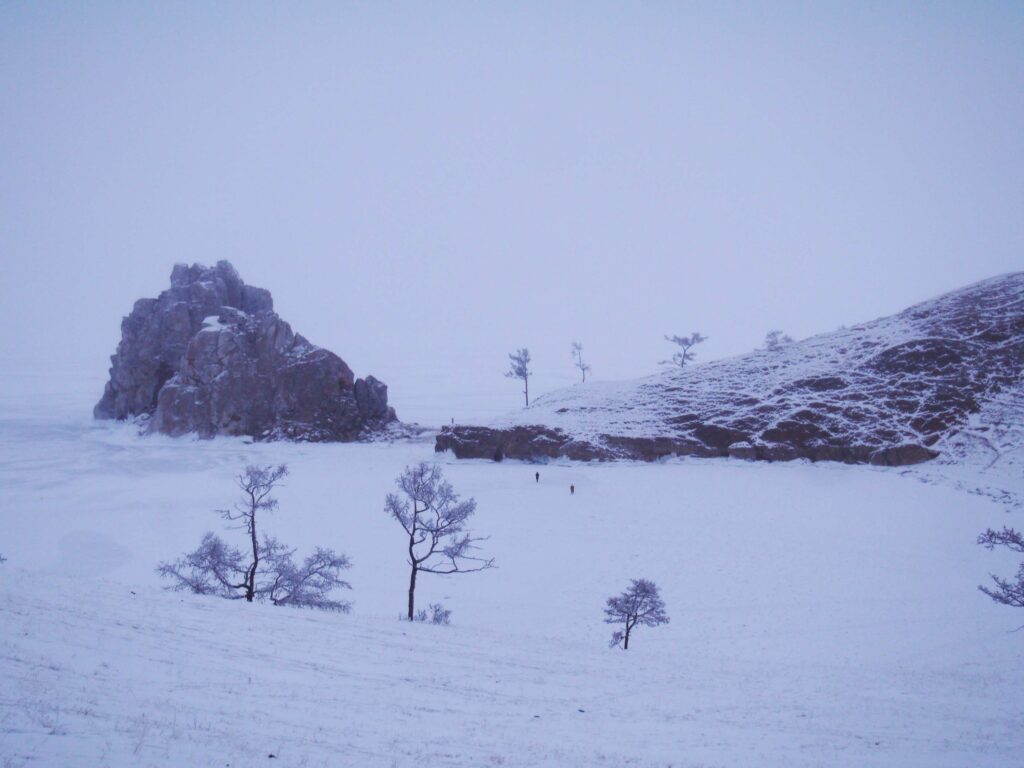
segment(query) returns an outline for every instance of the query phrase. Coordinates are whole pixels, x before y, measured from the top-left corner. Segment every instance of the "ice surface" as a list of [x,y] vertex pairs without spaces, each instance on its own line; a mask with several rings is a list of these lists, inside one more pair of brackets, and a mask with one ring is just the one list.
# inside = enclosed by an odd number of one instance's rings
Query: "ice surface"
[[[1021,512],[943,480],[940,464],[924,476],[865,466],[754,463],[701,459],[651,464],[501,464],[434,457],[431,440],[363,445],[251,444],[241,439],[139,438],[136,426],[90,420],[91,381],[22,383],[6,392],[33,391],[32,400],[0,395],[0,552],[9,558],[0,568],[0,753],[6,766],[256,765],[269,759],[282,766],[813,766],[1008,766],[1021,755],[1024,670],[1018,612],[996,605],[975,590],[990,572],[1010,574],[1018,558],[975,545],[978,531],[1016,522]],[[293,470],[265,527],[303,553],[319,542],[352,557],[353,614],[331,615],[165,593],[152,568],[196,545],[206,529],[234,537],[211,511],[234,500],[232,477],[245,463],[283,462]],[[465,577],[422,577],[419,604],[441,601],[453,610],[452,627],[410,625],[396,620],[403,607],[407,577],[400,528],[383,514],[383,497],[405,464],[438,458],[456,489],[479,502],[474,528],[499,568]],[[601,622],[604,599],[641,575],[660,584],[672,623],[638,632],[628,654],[605,647],[611,628]]]

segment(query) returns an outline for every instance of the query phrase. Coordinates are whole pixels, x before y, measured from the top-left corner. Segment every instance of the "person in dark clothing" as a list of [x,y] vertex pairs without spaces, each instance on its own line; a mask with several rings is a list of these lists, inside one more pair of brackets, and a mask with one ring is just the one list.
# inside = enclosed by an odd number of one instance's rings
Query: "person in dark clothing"
[[575,486],[576,485],[572,484],[570,486],[570,491],[571,495],[574,495],[575,491]]
[[536,472],[535,473],[535,481],[539,483],[539,471],[538,471]]

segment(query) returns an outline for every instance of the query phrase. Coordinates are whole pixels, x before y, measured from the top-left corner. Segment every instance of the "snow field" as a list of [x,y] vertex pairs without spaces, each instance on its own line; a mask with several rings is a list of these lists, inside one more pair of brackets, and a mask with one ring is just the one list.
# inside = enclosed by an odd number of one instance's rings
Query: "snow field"
[[[464,462],[432,454],[432,441],[363,445],[299,445],[136,437],[133,427],[56,414],[14,413],[0,413],[0,551],[10,559],[0,569],[0,766],[109,766],[339,766],[813,766],[1008,766],[1020,756],[1024,707],[1020,617],[975,590],[991,571],[1008,575],[1016,569],[1016,556],[975,546],[978,531],[1015,521],[993,501],[877,468],[705,460],[603,465]],[[234,501],[233,476],[245,463],[284,462],[293,470],[278,494],[280,510],[260,525],[303,554],[317,542],[352,557],[353,614],[334,615],[165,593],[152,568],[194,547],[207,529],[238,540],[211,511]],[[499,567],[485,573],[420,579],[417,604],[441,601],[454,611],[452,627],[399,623],[408,576],[400,527],[383,513],[383,499],[404,465],[437,458],[457,491],[479,502],[472,528]],[[641,575],[660,584],[672,623],[638,631],[627,654],[605,647],[612,628],[601,621],[604,600]]]

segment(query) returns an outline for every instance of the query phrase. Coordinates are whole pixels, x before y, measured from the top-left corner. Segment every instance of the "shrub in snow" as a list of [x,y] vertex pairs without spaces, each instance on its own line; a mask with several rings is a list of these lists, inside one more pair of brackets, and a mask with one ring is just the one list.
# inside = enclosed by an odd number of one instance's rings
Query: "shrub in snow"
[[[1001,578],[993,574],[989,574],[995,584],[995,589],[979,585],[980,590],[998,603],[1018,607],[1024,607],[1024,561],[1019,567],[1014,581]],[[998,532],[989,529],[979,536],[978,543],[991,550],[996,546],[1005,546],[1015,552],[1024,553],[1024,536],[1011,528],[1004,527],[1002,531]]]
[[671,336],[665,335],[666,340],[680,347],[680,351],[674,353],[669,360],[661,361],[662,364],[676,365],[680,367],[685,367],[686,363],[695,358],[695,352],[692,351],[692,347],[707,340],[707,337],[698,332],[694,332],[689,336],[681,336],[675,335]]
[[258,536],[257,518],[278,508],[277,501],[269,495],[277,483],[288,474],[284,464],[277,467],[248,466],[237,479],[243,498],[231,510],[218,510],[220,516],[246,532],[247,544],[244,551],[229,545],[211,531],[205,534],[198,548],[173,562],[158,564],[157,573],[174,581],[168,589],[220,596],[228,599],[267,600],[276,605],[288,605],[346,612],[350,609],[351,603],[331,598],[332,590],[352,588],[339,574],[350,567],[349,558],[330,549],[319,547],[299,565],[293,559],[295,551],[266,534]]
[[609,643],[610,648],[622,645],[624,650],[628,650],[631,633],[638,625],[655,626],[669,622],[669,618],[665,612],[665,606],[659,595],[659,589],[653,582],[643,579],[633,579],[630,588],[618,596],[608,598],[605,609],[605,623],[614,624],[621,624],[623,628],[614,632]]
[[779,330],[771,330],[766,334],[764,348],[768,351],[777,351],[786,345],[793,343],[793,338]]
[[[420,622],[428,622],[435,625],[450,625],[451,610],[447,609],[440,603],[433,603],[429,605],[429,615],[427,609],[420,609],[416,611],[413,621]],[[406,616],[400,616],[400,619],[406,620]]]
[[415,590],[419,573],[447,574],[476,572],[493,567],[493,560],[472,556],[475,543],[484,539],[471,537],[465,530],[468,519],[475,513],[476,503],[472,498],[462,501],[445,479],[438,465],[422,462],[413,467],[407,467],[396,480],[400,493],[386,495],[385,512],[400,524],[407,535],[407,561],[411,569],[408,595],[407,618],[415,621]]

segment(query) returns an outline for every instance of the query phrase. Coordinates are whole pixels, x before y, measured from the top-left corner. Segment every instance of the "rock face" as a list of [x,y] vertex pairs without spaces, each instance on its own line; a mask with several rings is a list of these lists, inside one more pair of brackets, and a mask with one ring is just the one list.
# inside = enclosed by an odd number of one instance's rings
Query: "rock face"
[[175,265],[171,277],[171,287],[155,299],[139,299],[122,323],[122,339],[112,360],[109,380],[93,416],[108,420],[150,415],[147,429],[171,435],[248,435],[260,439],[284,439],[314,441],[348,441],[367,437],[396,421],[394,410],[387,405],[387,386],[372,376],[359,380],[339,356],[309,343],[275,313],[269,291],[244,284],[231,264],[222,260],[214,267]]
[[550,458],[651,460],[678,455],[781,461],[799,458],[895,466],[928,461],[994,399],[1021,388],[1024,371],[1024,273],[1014,273],[983,282],[915,306],[893,316],[769,350],[761,350],[735,358],[669,371],[643,380],[621,384],[586,384],[544,396],[519,415],[493,425],[445,427],[437,438],[436,451],[450,450],[459,458],[512,458],[539,460]]

